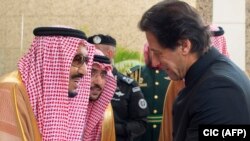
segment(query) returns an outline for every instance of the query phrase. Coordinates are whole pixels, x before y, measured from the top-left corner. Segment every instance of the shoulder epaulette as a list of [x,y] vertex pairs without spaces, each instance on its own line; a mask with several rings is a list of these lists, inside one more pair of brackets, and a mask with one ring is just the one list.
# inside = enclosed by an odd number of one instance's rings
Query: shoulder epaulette
[[130,74],[134,72],[139,70],[141,66],[139,65],[137,65],[133,67],[128,70],[127,73]]
[[131,85],[132,84],[135,82],[134,79],[131,78],[127,76],[120,73],[118,73],[117,76],[118,79],[126,83],[127,84]]
[[133,67],[128,70],[127,71],[127,76],[131,77],[132,78],[136,81],[139,82],[141,70],[141,66],[139,65],[137,65]]

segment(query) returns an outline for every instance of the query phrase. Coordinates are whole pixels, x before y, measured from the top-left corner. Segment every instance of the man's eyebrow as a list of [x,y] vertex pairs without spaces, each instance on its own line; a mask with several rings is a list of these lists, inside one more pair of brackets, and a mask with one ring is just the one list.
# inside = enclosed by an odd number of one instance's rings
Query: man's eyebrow
[[79,55],[79,56],[84,54],[80,53],[77,53],[76,55],[75,53],[75,56]]
[[107,71],[105,70],[100,71],[103,73],[107,73]]
[[99,69],[92,68],[91,70],[93,71],[97,71]]
[[161,51],[154,49],[152,49],[148,50],[154,53],[161,53]]
[[80,55],[79,56],[89,57],[88,56],[88,54],[78,53],[74,56]]
[[159,50],[152,48],[154,49],[149,49],[149,51],[157,51]]

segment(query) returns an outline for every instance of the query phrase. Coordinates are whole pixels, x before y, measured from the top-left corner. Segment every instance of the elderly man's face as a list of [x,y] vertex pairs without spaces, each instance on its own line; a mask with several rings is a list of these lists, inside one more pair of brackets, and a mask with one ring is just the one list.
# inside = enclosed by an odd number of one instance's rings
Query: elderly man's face
[[94,63],[92,67],[91,74],[91,80],[90,97],[90,101],[94,101],[98,99],[100,96],[104,88],[106,81],[107,71],[101,68],[98,64]]
[[71,65],[70,72],[69,83],[69,87],[68,89],[69,93],[76,93],[76,90],[78,86],[78,83],[83,76],[87,73],[87,65],[86,65],[88,60],[87,55],[87,48],[82,45],[80,45],[77,50],[77,52],[75,56],[74,57],[73,61]]

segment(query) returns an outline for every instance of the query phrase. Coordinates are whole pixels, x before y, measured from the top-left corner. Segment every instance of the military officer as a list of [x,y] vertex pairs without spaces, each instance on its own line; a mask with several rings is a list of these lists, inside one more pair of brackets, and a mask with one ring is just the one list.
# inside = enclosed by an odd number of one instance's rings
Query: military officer
[[[145,99],[137,82],[130,78],[122,74],[114,67],[112,72],[115,77],[117,81],[117,87],[114,95],[111,101],[114,113],[115,124],[116,132],[116,141],[132,141],[137,138],[141,136],[146,130],[147,116],[149,112],[147,103]],[[95,44],[96,48],[102,51],[106,56],[112,60],[114,56],[115,51],[116,43],[115,39],[108,35],[97,34],[88,38],[89,43]]]
[[138,65],[132,68],[128,71],[128,75],[135,79],[139,84],[146,100],[148,104],[150,112],[150,114],[147,118],[148,123],[147,124],[147,129],[143,136],[139,139],[136,141],[158,141],[158,140],[160,129],[162,118],[163,108],[166,91],[170,80],[166,73],[162,70],[159,69],[159,63],[154,60],[154,56],[153,55],[148,49],[148,44],[145,44],[144,49],[144,54],[145,66],[140,66]]

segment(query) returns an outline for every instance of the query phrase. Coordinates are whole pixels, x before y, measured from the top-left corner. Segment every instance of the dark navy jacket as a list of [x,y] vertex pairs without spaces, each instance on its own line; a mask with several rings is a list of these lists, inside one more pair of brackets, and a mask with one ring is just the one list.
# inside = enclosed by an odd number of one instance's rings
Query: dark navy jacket
[[142,135],[146,130],[147,116],[149,111],[148,109],[148,105],[137,82],[130,78],[120,73],[114,68],[113,73],[117,80],[117,86],[116,91],[111,101],[112,107],[113,107],[115,123],[116,137],[116,141],[132,141],[136,138]]
[[250,124],[250,83],[248,78],[243,71],[236,66],[232,61],[223,55],[220,54],[215,48],[211,48],[207,53],[200,57],[198,61],[194,63],[188,71],[185,77],[185,83],[186,87],[181,91],[174,104],[173,109],[173,131],[174,141],[198,141],[198,129],[199,125],[208,124]]

